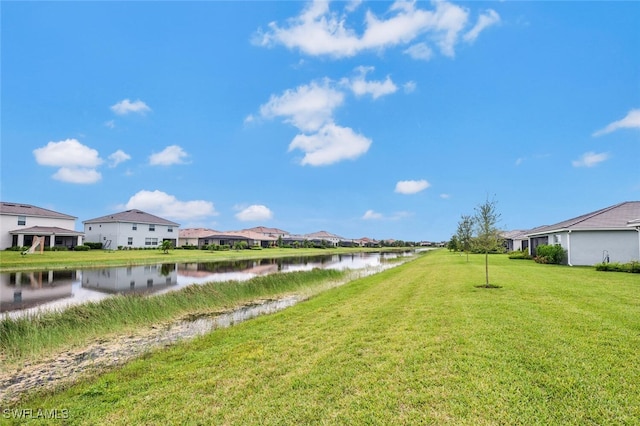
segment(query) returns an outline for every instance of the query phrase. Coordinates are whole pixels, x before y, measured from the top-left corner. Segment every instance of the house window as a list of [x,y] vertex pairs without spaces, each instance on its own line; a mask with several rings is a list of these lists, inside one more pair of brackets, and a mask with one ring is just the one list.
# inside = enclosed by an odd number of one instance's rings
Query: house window
[[137,224],[132,224],[132,230],[137,230]]
[[90,230],[92,230],[92,227],[90,226],[87,228]]
[[149,230],[150,232],[154,232],[155,230],[155,226],[154,224],[150,224],[149,226]]
[[26,216],[18,216],[18,220],[17,224],[20,225],[26,225]]
[[128,237],[128,241],[127,244],[129,245],[133,245],[133,237]]
[[172,233],[173,231],[173,229],[170,225],[167,230],[168,232]]
[[145,238],[145,245],[148,246],[157,246],[158,244],[158,238]]

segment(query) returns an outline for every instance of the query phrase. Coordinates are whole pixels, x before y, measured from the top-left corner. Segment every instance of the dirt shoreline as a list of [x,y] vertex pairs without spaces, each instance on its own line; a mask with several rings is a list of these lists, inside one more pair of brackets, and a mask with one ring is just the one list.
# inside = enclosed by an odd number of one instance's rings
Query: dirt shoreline
[[0,409],[9,408],[30,392],[49,391],[61,386],[71,384],[81,379],[103,372],[132,360],[154,350],[168,347],[179,342],[195,338],[219,328],[225,328],[258,316],[273,313],[286,308],[305,299],[300,296],[293,295],[277,299],[260,300],[213,316],[209,315],[175,321],[171,323],[154,326],[135,333],[106,339],[100,339],[81,349],[62,352],[44,361],[28,362],[14,370],[0,373]]
[[79,380],[100,374],[155,350],[165,348],[180,342],[195,338],[220,328],[225,328],[256,317],[277,312],[305,300],[321,291],[343,285],[356,279],[375,274],[405,262],[391,263],[354,271],[341,280],[324,285],[309,294],[289,294],[278,298],[257,300],[230,310],[194,317],[190,315],[173,322],[159,324],[131,333],[108,338],[100,338],[80,349],[63,351],[47,359],[34,362],[27,362],[8,371],[0,371],[0,410],[15,408],[18,403],[31,393],[49,391],[73,384]]

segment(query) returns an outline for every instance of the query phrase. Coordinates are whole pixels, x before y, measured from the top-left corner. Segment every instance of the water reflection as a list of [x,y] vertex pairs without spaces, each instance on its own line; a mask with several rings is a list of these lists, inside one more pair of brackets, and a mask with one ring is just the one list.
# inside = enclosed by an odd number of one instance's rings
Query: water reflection
[[243,281],[259,276],[278,272],[307,271],[315,268],[346,269],[360,269],[377,266],[386,259],[397,257],[398,253],[356,253],[352,254],[292,257],[272,259],[222,261],[206,263],[173,263],[138,266],[57,271],[24,272],[0,273],[0,314],[5,313],[11,316],[17,316],[49,310],[62,309],[66,306],[100,300],[115,294],[129,294],[133,293],[156,294],[170,291],[194,284],[201,284],[210,282]]

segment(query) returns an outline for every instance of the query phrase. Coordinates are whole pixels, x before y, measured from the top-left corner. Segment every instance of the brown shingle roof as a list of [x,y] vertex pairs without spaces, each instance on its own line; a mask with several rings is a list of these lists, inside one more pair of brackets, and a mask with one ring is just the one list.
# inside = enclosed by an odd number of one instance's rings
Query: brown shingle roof
[[104,216],[82,222],[85,223],[113,223],[117,222],[134,223],[144,223],[165,225],[174,226],[179,226],[179,224],[159,217],[136,209],[126,211]]
[[0,202],[0,213],[9,215],[13,215],[37,217],[57,218],[64,219],[71,219],[75,221],[76,217],[32,205],[20,203]]
[[56,227],[34,226],[35,227],[23,228],[14,230],[9,232],[11,234],[15,234],[36,235],[40,236],[45,235],[56,235],[73,236],[84,235],[84,233],[72,230]]
[[213,234],[220,233],[220,231],[218,231],[206,228],[188,228],[184,229],[179,229],[179,238],[202,238],[207,237]]

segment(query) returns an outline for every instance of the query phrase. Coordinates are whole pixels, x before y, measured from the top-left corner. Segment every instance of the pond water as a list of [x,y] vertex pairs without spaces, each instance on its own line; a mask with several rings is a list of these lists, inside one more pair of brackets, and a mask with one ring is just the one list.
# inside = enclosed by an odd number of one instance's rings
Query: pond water
[[305,271],[316,268],[341,270],[345,269],[356,270],[379,266],[386,260],[411,253],[362,253],[269,259],[225,261],[206,263],[167,263],[136,266],[47,271],[0,273],[0,317],[6,315],[13,317],[45,311],[63,309],[68,306],[99,300],[118,294],[130,294],[134,293],[157,294],[182,288],[189,285],[228,281],[245,281],[257,276],[280,272]]

